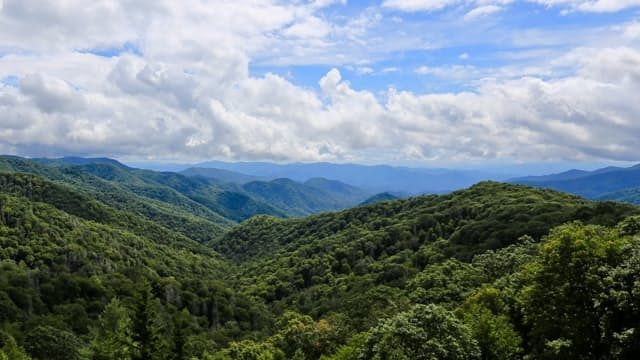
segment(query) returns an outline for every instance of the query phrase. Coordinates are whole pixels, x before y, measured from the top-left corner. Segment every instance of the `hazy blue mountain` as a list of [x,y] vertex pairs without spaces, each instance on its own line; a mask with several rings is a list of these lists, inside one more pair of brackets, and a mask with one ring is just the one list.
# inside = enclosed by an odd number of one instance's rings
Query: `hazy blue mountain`
[[640,187],[635,187],[637,188],[632,188],[604,194],[596,198],[599,200],[604,200],[621,201],[636,204],[640,204]]
[[571,193],[593,199],[606,198],[627,201],[625,194],[630,194],[634,192],[628,190],[640,187],[640,164],[629,168],[612,167],[608,167],[592,171],[587,171],[573,170],[562,173],[536,177],[529,177],[512,179],[511,182],[521,184],[552,189]]
[[294,215],[306,215],[326,211],[337,210],[355,206],[367,196],[365,192],[345,184],[316,179],[311,182],[312,186],[287,179],[282,178],[267,182],[261,181],[250,182],[242,185],[243,189],[254,197]]
[[0,160],[0,171],[28,173],[39,175],[49,180],[71,185],[118,209],[130,211],[143,215],[172,229],[176,229],[189,236],[195,236],[201,241],[209,240],[237,221],[241,221],[258,214],[264,214],[283,217],[288,215],[285,211],[252,196],[243,190],[225,187],[205,178],[194,178],[170,172],[159,172],[131,168],[110,159],[87,159],[73,158],[32,160],[18,157],[2,156]]
[[340,181],[371,192],[382,192],[387,191],[413,194],[424,193],[441,193],[470,186],[482,180],[504,180],[510,176],[473,170],[427,169],[421,168],[399,167],[384,165],[377,165],[373,166],[352,164],[306,163],[279,164],[260,162],[240,162],[234,163],[218,161],[212,161],[198,164],[199,167],[223,169],[255,176],[261,176],[271,178],[287,178],[297,181],[304,182],[312,178],[319,177]]
[[253,181],[267,181],[272,179],[265,177],[249,175],[233,171],[213,168],[204,168],[192,167],[179,172],[183,175],[193,177],[197,176],[219,181],[220,182],[244,184]]
[[331,180],[319,177],[315,177],[304,182],[304,185],[326,192],[337,198],[341,198],[348,202],[357,203],[370,196],[371,193],[354,186],[335,180]]
[[361,205],[369,205],[376,204],[381,202],[399,199],[400,197],[394,195],[388,192],[384,192],[372,196],[367,199],[360,204]]
[[568,180],[575,179],[590,175],[592,172],[588,171],[575,169],[572,169],[564,172],[546,175],[532,176],[520,177],[511,180],[517,182],[532,182],[553,181]]
[[620,171],[625,169],[625,168],[609,166],[611,167],[607,167],[598,169],[591,171],[572,169],[564,172],[553,174],[548,175],[532,176],[520,177],[511,180],[517,182],[532,182],[555,181],[571,180],[578,179],[594,175]]

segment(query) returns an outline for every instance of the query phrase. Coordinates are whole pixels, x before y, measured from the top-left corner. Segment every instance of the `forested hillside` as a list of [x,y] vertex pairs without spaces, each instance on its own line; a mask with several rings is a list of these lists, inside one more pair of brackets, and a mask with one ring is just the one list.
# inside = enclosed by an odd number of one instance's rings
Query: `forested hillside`
[[[632,358],[637,351],[638,301],[633,293],[640,279],[640,269],[636,265],[640,242],[640,218],[627,218],[639,212],[635,207],[612,203],[596,203],[552,191],[495,183],[481,183],[469,189],[442,196],[428,196],[390,202],[300,219],[282,220],[269,217],[254,218],[233,229],[212,246],[239,265],[241,286],[247,293],[264,301],[275,314],[284,313],[280,332],[259,343],[243,343],[267,358],[344,359],[518,359],[524,357],[559,359]],[[223,351],[231,358],[244,352],[233,346]]]
[[[268,316],[251,299],[236,292],[225,282],[231,269],[221,257],[192,239],[126,211],[117,210],[65,187],[31,175],[4,174],[0,181],[0,313],[3,350],[10,359],[18,358],[16,340],[33,359],[127,358],[112,353],[136,346],[138,358],[150,358],[143,354],[156,352],[167,358],[187,345],[199,349],[189,351],[204,352],[199,346],[214,346],[216,341],[222,341],[263,328]],[[131,339],[117,332],[124,326],[131,326]],[[110,351],[111,355],[101,358],[100,353]],[[203,338],[187,337],[202,334]]]
[[291,220],[261,214],[235,225],[207,205],[211,198],[205,181],[168,173],[144,172],[109,163],[44,165],[18,158],[3,158],[0,184],[0,360],[9,359],[310,359],[518,359],[523,357],[557,359],[632,359],[640,350],[640,301],[637,295],[640,276],[640,208],[611,202],[593,202],[553,191],[489,182],[443,196],[424,196],[385,202]]

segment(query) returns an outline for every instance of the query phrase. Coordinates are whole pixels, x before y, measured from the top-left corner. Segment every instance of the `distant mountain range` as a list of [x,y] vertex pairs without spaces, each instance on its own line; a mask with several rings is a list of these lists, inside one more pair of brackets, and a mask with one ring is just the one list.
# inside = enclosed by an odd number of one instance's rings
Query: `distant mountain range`
[[195,169],[184,170],[191,174],[197,173],[206,176],[207,169],[218,169],[212,171],[219,174],[223,170],[243,175],[269,179],[286,178],[303,183],[309,179],[321,177],[346,183],[372,193],[389,192],[410,195],[429,193],[444,193],[470,186],[482,180],[504,180],[510,177],[503,174],[474,170],[430,169],[422,168],[399,167],[384,165],[335,164],[331,163],[302,163],[280,164],[261,162],[236,162],[210,161],[195,165]]
[[249,175],[233,171],[214,168],[191,167],[187,169],[180,171],[181,174],[192,177],[201,177],[222,182],[243,184],[254,181],[264,181],[273,180],[273,178]]
[[544,188],[547,188],[579,195],[590,199],[611,200],[623,201],[635,203],[640,203],[640,165],[636,165],[628,168],[616,167],[608,167],[592,171],[576,170],[571,170],[564,172],[555,174],[540,176],[533,176],[511,179],[510,182]]
[[356,187],[333,180],[318,178],[309,179],[303,183],[287,179],[273,179],[241,174],[226,170],[212,169],[188,169],[182,173],[162,172],[132,168],[112,159],[104,158],[86,158],[70,157],[54,159],[29,159],[12,156],[0,156],[0,173],[25,173],[37,175],[60,184],[72,186],[118,209],[135,212],[184,234],[206,241],[219,234],[227,227],[256,215],[262,214],[280,217],[300,216],[356,206],[374,194]]

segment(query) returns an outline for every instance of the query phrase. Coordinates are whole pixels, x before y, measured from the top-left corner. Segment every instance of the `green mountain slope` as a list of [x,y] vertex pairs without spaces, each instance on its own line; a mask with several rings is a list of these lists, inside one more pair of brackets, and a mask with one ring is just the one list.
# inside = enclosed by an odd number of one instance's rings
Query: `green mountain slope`
[[[0,180],[0,336],[10,334],[21,342],[35,359],[83,359],[81,343],[87,344],[98,324],[98,315],[117,297],[131,309],[142,306],[138,311],[132,310],[131,317],[146,316],[151,321],[165,321],[164,330],[148,327],[148,331],[158,331],[172,347],[178,341],[186,341],[186,336],[209,334],[224,342],[239,331],[252,331],[263,327],[267,318],[261,307],[232,289],[228,282],[234,270],[218,254],[194,240],[131,212],[115,209],[72,188],[29,174],[1,174]],[[172,318],[179,316],[190,324],[184,331],[182,340],[175,338],[175,326],[182,326]],[[44,332],[47,338],[32,338]],[[146,299],[142,305],[140,295]]]
[[358,204],[359,200],[366,196],[355,188],[349,186],[345,184],[330,181],[323,179],[312,179],[310,183],[303,184],[287,179],[277,179],[269,182],[257,181],[247,183],[241,186],[246,192],[262,200],[279,208],[284,209],[287,213],[295,215],[307,215],[324,211],[343,209]]
[[[178,174],[141,171],[109,163],[43,165],[25,159],[6,157],[0,164],[0,358],[45,360],[126,359],[192,360],[269,359],[351,360],[397,358],[519,359],[526,355],[532,358],[632,358],[639,351],[637,284],[640,278],[640,207],[612,202],[595,202],[549,190],[489,182],[442,196],[424,196],[385,202],[301,218],[284,219],[266,215],[254,216],[215,237],[188,236],[190,228],[216,214],[207,204],[217,194],[230,194],[228,205],[239,203],[248,192],[236,184],[215,187],[205,179],[190,179]],[[153,217],[149,211],[165,209],[164,217]],[[289,181],[275,181],[278,186],[289,186]]]
[[[372,359],[376,351],[405,352],[407,358],[430,352],[430,347],[420,348],[423,335],[412,335],[414,331],[428,331],[446,320],[468,329],[478,349],[469,349],[464,358],[474,359],[479,352],[492,359],[519,358],[525,352],[540,357],[546,350],[544,342],[557,336],[572,336],[568,329],[579,321],[571,302],[580,301],[581,311],[593,311],[588,302],[597,301],[595,293],[564,294],[554,299],[556,288],[544,286],[550,280],[559,288],[588,286],[585,273],[599,269],[606,257],[597,246],[611,246],[617,254],[635,252],[622,244],[632,239],[618,240],[617,230],[606,230],[597,226],[574,224],[552,231],[555,226],[575,220],[588,224],[614,226],[628,216],[638,214],[638,207],[608,202],[596,203],[558,192],[513,185],[485,182],[468,189],[441,196],[426,196],[394,201],[299,219],[278,219],[264,216],[251,219],[234,228],[213,244],[215,249],[241,266],[241,288],[264,300],[275,313],[291,309],[320,318],[328,332],[346,329],[354,336],[346,344],[337,340],[322,350],[324,354],[336,353],[332,359]],[[522,320],[546,316],[537,310],[537,301],[557,301],[544,309],[555,316],[575,316],[576,320],[556,321],[566,328],[555,333],[530,333],[531,325],[538,329],[558,329],[551,320]],[[600,334],[575,337],[573,345],[567,345],[568,354],[595,354],[588,343],[601,341]],[[417,321],[402,318],[406,316],[416,317],[416,310],[443,313],[438,316],[451,318],[421,328],[414,328]],[[552,261],[574,265],[576,278],[563,278],[564,270],[553,268]],[[442,347],[458,350],[447,335],[435,333],[444,336]],[[594,248],[592,253],[582,252],[583,235]],[[305,333],[309,336],[331,336],[318,333],[310,322]],[[640,230],[640,222],[632,222],[622,228]],[[621,314],[625,311],[623,305],[615,305],[611,313]],[[415,304],[436,304],[440,307],[426,309]],[[617,351],[613,345],[607,344],[600,351]],[[298,343],[307,355],[316,351]],[[294,356],[285,343],[282,348],[288,356]],[[620,255],[614,263],[622,266],[624,256]],[[602,289],[595,287],[601,296],[611,299]],[[268,340],[277,344],[281,339],[277,335]],[[640,279],[640,269],[635,269],[632,276]],[[593,262],[581,260],[581,256],[594,257]],[[608,315],[596,315],[597,319],[613,319]],[[570,245],[576,248],[560,248],[559,243]],[[538,293],[529,293],[528,286],[537,289]],[[388,336],[398,336],[393,340],[383,340]],[[331,348],[337,342],[344,346]],[[551,230],[551,239],[544,239]],[[640,251],[639,240],[634,247]]]
[[361,202],[369,197],[370,193],[359,188],[339,181],[326,179],[327,178],[315,177],[317,178],[312,178],[304,182],[304,185],[321,190],[329,194],[338,201],[342,201],[349,206],[352,206]]
[[[284,216],[285,212],[248,195],[244,191],[225,188],[204,179],[189,178],[175,173],[163,173],[129,168],[112,160],[101,160],[91,164],[90,159],[71,161],[82,165],[70,165],[63,159],[45,161],[41,159],[36,161],[16,157],[0,156],[0,172],[21,172],[39,175],[53,181],[75,187],[90,196],[119,209],[135,212],[163,225],[181,232],[186,236],[202,241],[208,241],[214,238],[236,221],[243,220],[256,214],[268,214],[276,216]],[[41,165],[42,161],[50,165]]]
[[[546,234],[551,227],[573,220],[613,225],[623,217],[636,210],[634,206],[611,203],[594,203],[574,196],[547,190],[539,190],[522,186],[485,182],[467,189],[441,196],[424,196],[350,209],[341,212],[316,215],[301,219],[282,220],[269,217],[258,217],[233,228],[213,245],[216,249],[227,257],[239,261],[244,261],[272,257],[281,252],[296,250],[311,244],[342,240],[360,236],[358,241],[360,245],[373,235],[378,241],[387,241],[390,245],[407,241],[411,247],[443,238],[457,257],[468,258],[479,251],[504,247],[524,234],[539,238]],[[366,254],[380,256],[387,248],[384,243],[368,250]]]
[[383,192],[385,193],[380,193],[372,196],[368,198],[359,205],[372,205],[381,202],[399,199],[399,197],[387,192]]

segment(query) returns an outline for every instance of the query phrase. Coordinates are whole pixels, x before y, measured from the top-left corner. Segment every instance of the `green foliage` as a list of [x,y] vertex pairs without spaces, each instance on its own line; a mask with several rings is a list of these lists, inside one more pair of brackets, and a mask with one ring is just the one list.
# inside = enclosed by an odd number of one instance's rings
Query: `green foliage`
[[521,337],[515,329],[507,312],[507,306],[503,300],[499,290],[489,287],[485,287],[468,297],[460,310],[461,316],[464,322],[470,329],[473,337],[477,342],[481,352],[481,359],[486,360],[517,359],[521,358],[523,350]]
[[13,360],[31,360],[31,357],[28,356],[23,348],[18,345],[14,338],[10,335],[6,333],[0,331],[0,359]]
[[269,343],[258,343],[248,340],[237,342],[232,342],[229,347],[211,357],[212,360],[272,360],[285,359],[280,351],[274,347]]
[[310,360],[314,360],[318,359],[325,354],[331,354],[334,350],[341,337],[340,330],[328,321],[323,319],[316,322],[311,317],[288,311],[278,321],[279,332],[272,339],[276,346],[284,351],[285,355],[290,358],[295,357],[297,353],[305,359]]
[[325,356],[321,357],[321,360],[357,360],[359,355],[360,351],[368,337],[368,333],[360,333],[351,337],[347,343],[339,348],[337,350],[335,353],[329,356]]
[[421,272],[414,277],[408,285],[408,288],[411,292],[410,296],[413,301],[425,304],[431,303],[450,304],[457,304],[464,300],[468,292],[478,287],[485,282],[482,272],[477,268],[470,264],[461,262],[455,259],[450,259],[443,262],[428,266]]
[[553,358],[561,357],[579,359],[603,358],[609,354],[611,345],[601,327],[606,306],[602,306],[600,297],[610,285],[610,273],[623,261],[626,249],[629,245],[629,238],[621,237],[615,229],[571,223],[554,229],[540,249],[540,253],[530,270],[532,278],[531,283],[522,293],[525,317],[531,328],[531,348],[538,357]]
[[382,202],[394,200],[399,199],[399,197],[394,195],[387,192],[383,192],[383,193],[376,194],[368,198],[359,205],[371,205],[376,204]]
[[95,360],[131,360],[134,354],[135,344],[132,337],[132,322],[128,310],[117,298],[113,298],[111,301],[104,309],[98,320],[97,324],[93,329],[92,334],[91,349]]
[[[315,359],[468,359],[570,358],[632,359],[640,352],[640,229],[636,207],[612,203],[595,203],[551,191],[488,182],[444,196],[428,196],[392,201],[304,218],[280,219],[268,216],[253,217],[220,236],[220,228],[232,225],[219,215],[228,210],[239,218],[256,212],[260,203],[241,199],[248,194],[233,184],[223,188],[206,180],[132,169],[110,162],[42,165],[19,158],[1,157],[0,170],[30,172],[0,174],[0,359],[69,359]],[[315,180],[311,185],[321,188],[337,185]]]
[[249,182],[241,186],[244,190],[253,196],[284,211],[288,214],[295,215],[307,215],[324,211],[341,209],[356,205],[366,198],[366,193],[359,189],[334,181],[316,178],[301,184],[288,179],[277,179],[269,182],[261,181]]
[[390,359],[405,360],[452,360],[475,359],[479,357],[480,353],[477,343],[473,338],[470,330],[450,312],[443,308],[436,305],[417,305],[408,311],[401,313],[390,319],[382,321],[378,326],[372,329],[359,355],[359,359],[384,360]]
[[[333,311],[347,315],[350,327],[357,331],[366,331],[379,319],[407,309],[410,303],[446,302],[451,306],[461,302],[472,289],[516,271],[535,256],[535,243],[554,226],[576,218],[584,221],[613,225],[626,216],[637,212],[636,208],[619,204],[599,204],[551,191],[487,182],[465,190],[442,196],[426,196],[389,202],[298,219],[278,219],[266,216],[255,217],[232,229],[212,244],[215,249],[241,266],[240,286],[251,295],[263,299],[276,314],[289,308],[321,319]],[[496,251],[478,259],[476,264],[469,264],[470,260],[488,250]],[[501,250],[506,246],[525,243],[530,245]]]
[[25,344],[26,351],[32,356],[34,360],[78,360],[82,359],[81,354],[81,348],[82,344],[78,338],[72,333],[61,329],[55,328],[51,326],[44,325],[42,326],[37,326],[26,333]]

